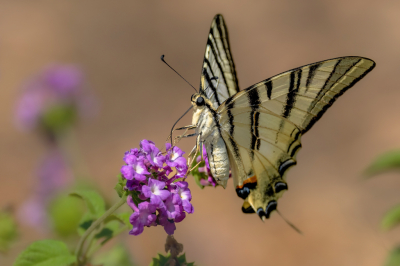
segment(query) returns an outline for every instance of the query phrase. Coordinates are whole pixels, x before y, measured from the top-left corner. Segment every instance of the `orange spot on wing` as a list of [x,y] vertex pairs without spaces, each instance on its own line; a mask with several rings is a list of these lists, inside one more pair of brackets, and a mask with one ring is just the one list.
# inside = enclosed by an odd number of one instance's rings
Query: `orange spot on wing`
[[257,181],[257,177],[255,176],[253,176],[243,181],[243,184],[240,186],[238,186],[236,187],[240,189],[243,188],[244,185],[248,183],[256,183]]

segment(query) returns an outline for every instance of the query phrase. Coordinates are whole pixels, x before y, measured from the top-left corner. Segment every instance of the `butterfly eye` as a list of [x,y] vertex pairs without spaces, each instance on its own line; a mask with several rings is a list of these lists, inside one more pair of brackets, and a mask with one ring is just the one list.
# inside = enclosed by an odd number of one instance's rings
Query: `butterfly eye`
[[197,106],[203,106],[205,102],[203,97],[198,97],[196,101]]

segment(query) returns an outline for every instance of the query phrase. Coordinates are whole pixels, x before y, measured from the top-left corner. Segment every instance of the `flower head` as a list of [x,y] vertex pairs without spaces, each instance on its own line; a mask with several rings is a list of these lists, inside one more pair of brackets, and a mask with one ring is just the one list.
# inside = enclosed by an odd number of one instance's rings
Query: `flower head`
[[153,142],[148,140],[142,140],[140,143],[140,149],[132,149],[126,152],[124,158],[125,165],[121,169],[122,176],[126,181],[126,188],[130,194],[127,200],[128,205],[135,211],[129,219],[133,227],[129,234],[138,235],[142,233],[145,226],[155,226],[159,225],[163,226],[167,234],[172,235],[176,229],[175,223],[181,222],[186,217],[186,213],[193,213],[193,207],[190,202],[191,198],[191,194],[187,182],[177,180],[185,177],[187,169],[186,160],[182,155],[185,153],[177,147],[173,147],[169,144],[166,145],[167,151],[164,156]]
[[53,134],[70,126],[76,122],[78,115],[87,114],[88,108],[93,107],[93,97],[86,92],[85,87],[85,81],[83,73],[78,67],[71,65],[53,65],[45,69],[26,83],[22,89],[22,94],[17,103],[16,114],[16,121],[19,126],[24,129],[32,129],[37,128],[44,129],[45,132]]

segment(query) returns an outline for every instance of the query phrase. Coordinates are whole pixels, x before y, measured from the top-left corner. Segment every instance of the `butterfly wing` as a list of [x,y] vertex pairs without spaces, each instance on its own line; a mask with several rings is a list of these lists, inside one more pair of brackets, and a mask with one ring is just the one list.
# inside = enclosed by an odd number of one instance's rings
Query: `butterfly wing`
[[[239,90],[238,82],[236,74],[235,65],[231,54],[227,28],[222,15],[218,14],[213,19],[208,36],[205,54],[202,69],[200,87],[208,99],[210,99],[213,104],[213,106],[216,110],[220,104],[230,97],[236,94]],[[211,79],[216,76],[219,79]]]
[[296,164],[296,154],[301,146],[300,139],[337,99],[341,95],[374,68],[375,64],[372,60],[360,57],[343,57],[319,62],[294,69],[264,80],[229,98],[219,106],[217,112],[220,117],[221,134],[227,146],[231,164],[232,175],[235,183],[237,194],[245,200],[242,210],[246,212],[256,211],[261,217],[265,216],[268,218],[271,211],[275,209],[277,205],[276,201],[287,188],[285,173],[288,168]]

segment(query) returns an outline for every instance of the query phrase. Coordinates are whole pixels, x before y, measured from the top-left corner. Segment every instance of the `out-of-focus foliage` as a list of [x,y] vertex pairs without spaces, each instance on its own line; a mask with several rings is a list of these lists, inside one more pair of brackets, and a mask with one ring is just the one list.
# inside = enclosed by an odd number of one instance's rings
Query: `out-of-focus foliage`
[[19,255],[15,262],[14,262],[13,266],[66,266],[70,265],[76,261],[76,257],[70,253],[65,243],[60,241],[52,240],[41,240],[33,243]]
[[396,247],[398,248],[393,249],[387,259],[384,265],[387,266],[399,266],[400,264],[400,247]]
[[13,217],[9,212],[0,212],[0,252],[6,252],[17,236],[17,226]]
[[387,171],[395,169],[400,169],[400,150],[396,150],[394,151],[388,152],[381,155],[376,158],[367,169],[365,172],[367,177],[372,177],[370,176],[374,175]]
[[126,248],[122,245],[117,245],[110,250],[106,252],[104,252],[95,258],[93,260],[93,265],[112,266],[133,266],[137,265],[133,263]]
[[[158,257],[154,258],[153,259],[149,266],[170,266],[169,261],[171,257],[171,254],[169,253],[168,252],[167,256],[161,255],[163,254],[158,254]],[[186,258],[185,254],[183,254],[177,258],[179,264],[177,265],[194,266],[194,262],[188,263],[187,261],[186,263]]]
[[53,228],[59,236],[66,237],[76,235],[77,229],[84,214],[85,208],[81,201],[75,197],[71,197],[67,195],[62,194],[55,198],[51,203],[49,207],[49,216],[53,224]]
[[386,213],[382,220],[381,225],[383,229],[387,230],[391,229],[397,225],[399,225],[400,223],[400,205],[396,206]]
[[[392,170],[396,169],[400,169],[400,150],[395,150],[383,154],[376,158],[367,169],[365,172],[366,176],[369,177],[383,172]],[[394,227],[400,224],[400,205],[394,207],[385,214],[381,222],[381,227],[386,230],[392,229]],[[400,247],[396,247],[396,248],[392,250],[387,259],[384,266],[400,266]]]
[[81,220],[79,226],[78,232],[81,237],[84,233],[90,226],[93,222],[95,220],[105,213],[105,202],[101,195],[94,191],[90,190],[82,190],[69,194],[72,196],[77,197],[83,200],[87,207],[87,210]]

